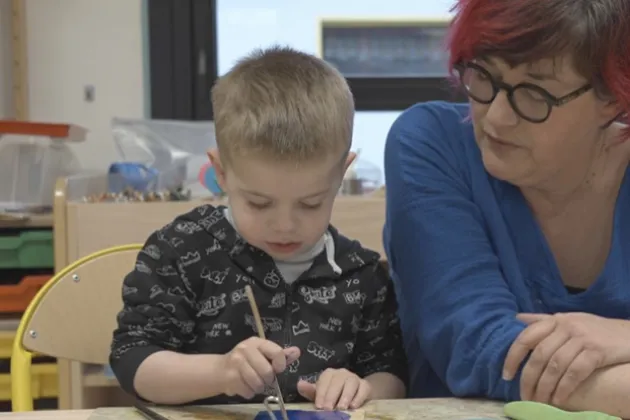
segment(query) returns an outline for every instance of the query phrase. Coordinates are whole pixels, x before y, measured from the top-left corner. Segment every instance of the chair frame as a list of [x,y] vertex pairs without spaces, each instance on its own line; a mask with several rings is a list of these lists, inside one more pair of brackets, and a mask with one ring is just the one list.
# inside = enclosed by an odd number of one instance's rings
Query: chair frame
[[95,252],[77,260],[57,273],[41,288],[26,309],[21,319],[13,342],[10,371],[11,377],[11,392],[12,412],[34,411],[34,406],[32,394],[31,371],[33,352],[25,347],[23,341],[34,314],[49,293],[58,283],[80,267],[94,260],[111,254],[133,250],[141,251],[143,244],[128,244],[108,248]]

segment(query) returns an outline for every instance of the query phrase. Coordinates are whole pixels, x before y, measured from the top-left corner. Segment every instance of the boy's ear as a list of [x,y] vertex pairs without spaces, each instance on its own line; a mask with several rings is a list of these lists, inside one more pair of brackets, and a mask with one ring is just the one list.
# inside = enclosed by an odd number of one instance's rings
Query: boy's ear
[[353,163],[356,158],[356,153],[355,153],[351,151],[348,154],[344,163],[343,171],[344,175],[348,169],[352,163]]
[[219,152],[217,148],[210,148],[207,153],[209,159],[215,171],[217,183],[222,190],[225,191],[225,172],[223,167],[221,163]]

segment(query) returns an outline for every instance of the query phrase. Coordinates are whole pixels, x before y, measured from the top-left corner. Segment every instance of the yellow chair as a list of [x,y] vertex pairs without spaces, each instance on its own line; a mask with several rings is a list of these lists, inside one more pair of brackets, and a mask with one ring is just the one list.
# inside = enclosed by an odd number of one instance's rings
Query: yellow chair
[[133,269],[141,244],[133,244],[113,247],[93,253],[68,266],[55,275],[38,293],[27,308],[21,320],[14,340],[11,361],[11,398],[13,411],[33,411],[33,403],[31,379],[31,361],[34,353],[85,363],[104,365],[108,363],[112,333],[116,325],[116,316],[122,307],[122,282],[126,274]]

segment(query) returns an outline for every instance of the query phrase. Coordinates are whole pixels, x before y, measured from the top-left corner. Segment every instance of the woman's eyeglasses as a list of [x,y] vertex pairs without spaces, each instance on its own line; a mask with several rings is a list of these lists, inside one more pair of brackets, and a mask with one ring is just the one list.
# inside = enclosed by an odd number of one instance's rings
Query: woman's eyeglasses
[[483,67],[472,62],[466,62],[454,66],[469,97],[482,104],[489,104],[493,102],[500,90],[505,90],[510,104],[515,112],[522,118],[533,123],[542,123],[548,119],[553,107],[561,106],[577,98],[592,88],[591,83],[587,84],[568,94],[558,98],[539,86],[529,83],[523,83],[513,86],[497,80]]

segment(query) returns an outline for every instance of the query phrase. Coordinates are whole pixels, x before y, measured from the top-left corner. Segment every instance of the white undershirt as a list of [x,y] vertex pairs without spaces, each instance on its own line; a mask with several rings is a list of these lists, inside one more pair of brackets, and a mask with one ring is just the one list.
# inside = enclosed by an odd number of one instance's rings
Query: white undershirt
[[[314,260],[321,252],[325,250],[327,254],[327,258],[332,267],[335,272],[340,273],[341,269],[337,265],[334,260],[334,242],[328,230],[313,247],[302,253],[285,260],[273,259],[284,280],[288,284],[293,283],[299,276],[310,268]],[[238,229],[234,221],[228,208],[226,208],[225,213],[226,218],[238,233]]]

